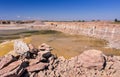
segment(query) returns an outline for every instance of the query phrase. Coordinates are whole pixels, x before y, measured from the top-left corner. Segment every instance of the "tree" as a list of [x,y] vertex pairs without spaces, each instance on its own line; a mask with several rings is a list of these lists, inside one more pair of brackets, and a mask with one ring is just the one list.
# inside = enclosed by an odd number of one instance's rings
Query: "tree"
[[92,22],[95,22],[95,20],[92,20]]
[[78,22],[81,22],[81,20],[78,20]]
[[113,21],[118,22],[117,18]]
[[82,22],[85,22],[85,20],[82,20]]

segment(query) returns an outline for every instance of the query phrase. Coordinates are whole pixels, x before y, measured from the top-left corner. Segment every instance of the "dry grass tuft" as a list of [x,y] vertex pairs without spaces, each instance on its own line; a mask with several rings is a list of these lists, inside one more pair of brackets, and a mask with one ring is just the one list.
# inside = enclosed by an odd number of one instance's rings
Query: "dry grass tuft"
[[[0,56],[2,56],[13,50],[13,41],[8,41],[4,44],[0,44]],[[23,41],[27,43],[30,43],[31,41],[31,39],[29,38],[24,38]]]

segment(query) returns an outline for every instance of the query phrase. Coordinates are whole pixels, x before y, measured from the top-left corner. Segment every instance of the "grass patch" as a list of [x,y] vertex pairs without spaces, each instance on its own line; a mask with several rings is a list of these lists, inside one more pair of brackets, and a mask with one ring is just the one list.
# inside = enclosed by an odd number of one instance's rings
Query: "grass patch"
[[13,42],[9,42],[3,45],[0,45],[0,56],[2,56],[6,54],[13,49]]
[[[2,56],[8,53],[13,50],[13,43],[14,45],[13,41],[9,41],[4,44],[0,44],[0,56]],[[23,41],[27,43],[30,43],[31,42],[31,38],[30,37],[28,38],[24,38]]]

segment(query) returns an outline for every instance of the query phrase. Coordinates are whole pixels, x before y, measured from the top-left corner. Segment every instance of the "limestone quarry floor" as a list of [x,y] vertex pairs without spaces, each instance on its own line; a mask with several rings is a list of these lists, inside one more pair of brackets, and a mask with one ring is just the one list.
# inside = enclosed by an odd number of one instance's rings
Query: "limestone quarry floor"
[[[64,56],[66,58],[74,57],[74,56],[78,55],[85,50],[92,49],[97,49],[103,51],[105,54],[110,55],[120,55],[120,50],[111,48],[110,49],[107,45],[107,41],[99,39],[98,39],[91,37],[80,35],[71,35],[58,32],[46,31],[42,31],[44,32],[35,32],[37,33],[33,32],[33,33],[31,32],[24,33],[27,34],[27,33],[29,34],[31,33],[31,36],[29,36],[29,39],[25,40],[28,42],[26,43],[31,43],[35,45],[37,47],[43,43],[47,43],[48,44],[52,47],[54,48],[52,52],[58,56]],[[4,44],[4,46],[0,46],[0,56],[4,55],[5,54],[11,50],[13,49],[13,43],[6,43],[8,44]]]
[[49,34],[45,35],[32,35],[32,39],[31,43],[32,43],[36,46],[37,46],[43,43],[47,43],[48,44],[54,48],[52,52],[57,55],[60,56],[64,56],[66,58],[74,57],[74,56],[78,55],[84,51],[84,50],[93,49],[97,49],[103,51],[105,54],[110,55],[120,55],[120,50],[114,49],[107,47],[107,41],[99,39],[94,38],[81,35],[77,36],[79,35],[75,35],[61,34]]

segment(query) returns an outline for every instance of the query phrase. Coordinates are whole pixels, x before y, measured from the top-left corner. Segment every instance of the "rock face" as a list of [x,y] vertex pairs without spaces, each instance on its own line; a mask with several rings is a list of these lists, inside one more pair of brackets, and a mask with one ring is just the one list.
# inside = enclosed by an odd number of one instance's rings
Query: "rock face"
[[[120,71],[120,56],[105,56],[101,51],[97,50],[91,50],[85,51],[81,54],[68,60],[63,57],[57,57],[51,53],[51,49],[52,49],[49,45],[45,44],[43,44],[38,48],[36,53],[32,53],[36,51],[36,49],[31,45],[27,46],[29,47],[29,50],[27,52],[31,53],[30,57],[28,58],[27,58],[23,56],[26,56],[21,54],[20,56],[15,57],[11,55],[5,56],[0,58],[0,77],[119,77]],[[20,57],[24,57],[23,59]]]

